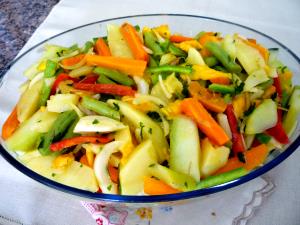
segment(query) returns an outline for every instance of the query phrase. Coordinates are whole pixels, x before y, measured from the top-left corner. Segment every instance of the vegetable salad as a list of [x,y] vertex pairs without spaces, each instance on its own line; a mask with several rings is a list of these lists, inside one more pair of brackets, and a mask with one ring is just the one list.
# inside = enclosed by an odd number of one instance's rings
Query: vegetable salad
[[277,57],[278,49],[268,49],[253,39],[236,34],[222,36],[219,32],[202,31],[193,37],[184,36],[178,33],[171,33],[167,24],[152,28],[135,26],[125,23],[121,25],[107,25],[107,36],[93,38],[80,47],[76,44],[69,47],[47,44],[40,60],[26,70],[24,74],[29,79],[20,87],[21,97],[2,127],[2,136],[8,149],[17,153],[18,159],[31,169],[48,178],[66,185],[94,192],[127,195],[159,195],[176,193],[206,188],[228,182],[238,178],[263,165],[271,151],[276,148],[281,150],[287,144],[297,125],[297,120],[300,109],[300,87],[292,85],[292,72]]

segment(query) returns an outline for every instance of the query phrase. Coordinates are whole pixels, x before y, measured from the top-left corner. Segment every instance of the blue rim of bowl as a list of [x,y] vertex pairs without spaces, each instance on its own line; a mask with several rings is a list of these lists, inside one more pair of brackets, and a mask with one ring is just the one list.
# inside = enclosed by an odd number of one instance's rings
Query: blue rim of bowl
[[[282,162],[294,152],[300,144],[300,134],[292,144],[283,152],[275,158],[261,167],[251,172],[244,176],[229,182],[209,188],[174,194],[165,195],[145,196],[112,195],[110,194],[94,193],[67,186],[44,177],[26,167],[5,150],[1,144],[0,149],[0,153],[9,163],[24,174],[40,183],[41,183],[49,187],[63,192],[83,198],[93,200],[97,200],[110,202],[129,203],[144,203],[167,202],[189,199],[204,196],[218,192],[240,185],[258,177],[259,176],[267,172]],[[49,38],[35,45],[22,54],[2,70],[0,76],[0,87],[3,78],[8,70],[21,58],[33,49],[50,40],[65,33],[87,26],[100,23],[121,19],[145,17],[158,16],[183,17],[189,17],[216,21],[233,25],[244,28],[259,34],[273,41],[284,49],[300,64],[300,60],[294,52],[293,52],[287,47],[275,39],[261,32],[249,27],[236,23],[216,18],[195,15],[183,14],[143,14],[139,15],[134,15],[107,19],[87,24],[70,29]]]

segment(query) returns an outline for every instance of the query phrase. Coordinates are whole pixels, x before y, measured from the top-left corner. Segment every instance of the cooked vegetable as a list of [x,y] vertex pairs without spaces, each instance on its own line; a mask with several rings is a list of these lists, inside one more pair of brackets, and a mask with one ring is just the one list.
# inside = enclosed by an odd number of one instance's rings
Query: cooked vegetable
[[96,67],[93,72],[100,75],[100,78],[103,74],[104,75],[109,78],[119,83],[120,84],[128,86],[132,86],[134,83],[134,81],[126,75],[119,72],[115,70],[105,68],[101,67]]
[[128,195],[136,195],[144,190],[144,177],[150,176],[149,169],[148,171],[149,166],[157,162],[156,152],[153,147],[151,140],[146,140],[136,147],[129,157],[126,163],[120,167],[120,178],[121,194]]
[[200,183],[198,183],[196,188],[199,189],[209,188],[210,187],[215,186],[229,182],[243,176],[247,174],[248,172],[246,169],[242,168],[238,168],[218,175],[211,176],[205,179],[200,181]]
[[19,125],[19,123],[17,115],[17,108],[15,107],[9,116],[4,123],[2,129],[2,138],[5,140],[9,138],[15,131]]
[[182,101],[181,106],[184,113],[189,116],[194,120],[195,120],[200,130],[206,134],[212,141],[218,145],[223,145],[229,141],[228,137],[224,131],[217,123],[213,118],[205,109],[200,102],[199,103],[196,99],[190,98]]
[[278,120],[276,103],[270,99],[266,99],[252,112],[247,120],[246,124],[245,133],[248,134],[252,134],[261,133],[267,129],[268,129],[275,126]]
[[91,110],[99,114],[100,115],[109,117],[116,120],[120,120],[120,113],[116,110],[111,107],[106,103],[101,101],[96,100],[90,97],[84,96],[81,102],[82,106],[89,110]]
[[76,112],[72,110],[73,111],[66,111],[58,115],[58,116],[47,133],[43,136],[41,137],[41,141],[39,144],[38,148],[39,152],[43,155],[48,155],[51,153],[50,146],[52,142],[56,141],[61,139],[68,128],[72,123],[76,120],[77,116]]
[[40,59],[24,72],[28,80],[20,86],[21,96],[15,108],[4,123],[2,129],[2,136],[8,149],[13,151],[22,162],[30,168],[48,178],[67,185],[94,192],[113,194],[136,195],[151,195],[172,194],[215,186],[234,180],[261,166],[272,157],[267,156],[275,149],[282,151],[293,137],[300,111],[300,88],[292,85],[293,75],[291,69],[278,59],[279,49],[268,49],[252,38],[244,38],[237,34],[223,36],[218,32],[201,31],[196,35],[172,33],[166,23],[153,28],[134,26],[126,22],[120,25],[107,25],[107,36],[91,38],[81,46],[75,44],[69,47],[47,44]]
[[200,147],[199,135],[198,133],[197,126],[190,118],[183,116],[178,116],[173,119],[171,128],[170,137],[170,156],[169,165],[172,170],[183,173],[189,175],[195,179],[195,181],[200,181],[200,164],[201,166],[200,160],[201,156]]

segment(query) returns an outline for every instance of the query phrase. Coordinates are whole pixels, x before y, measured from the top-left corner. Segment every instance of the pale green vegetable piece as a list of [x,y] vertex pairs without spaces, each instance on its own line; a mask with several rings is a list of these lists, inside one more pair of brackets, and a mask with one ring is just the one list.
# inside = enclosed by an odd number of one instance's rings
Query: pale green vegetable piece
[[201,55],[198,50],[195,50],[197,49],[191,47],[190,49],[189,47],[188,53],[188,57],[186,58],[186,62],[191,65],[205,65],[205,63]]
[[270,99],[266,99],[251,113],[246,122],[246,126],[245,131],[246,134],[252,134],[261,133],[265,131],[265,130],[275,126],[277,122],[278,117],[277,116],[277,107],[276,103],[272,100]]
[[73,106],[71,105],[77,105],[77,104],[79,100],[79,96],[75,94],[58,94],[50,96],[50,98],[47,102],[47,110],[51,112],[57,112],[57,113],[73,110]]
[[182,173],[176,172],[166,167],[159,164],[152,164],[154,165],[150,165],[148,169],[151,175],[161,180],[170,186],[178,190],[183,191],[190,191],[195,189],[196,187],[196,181],[190,176]]

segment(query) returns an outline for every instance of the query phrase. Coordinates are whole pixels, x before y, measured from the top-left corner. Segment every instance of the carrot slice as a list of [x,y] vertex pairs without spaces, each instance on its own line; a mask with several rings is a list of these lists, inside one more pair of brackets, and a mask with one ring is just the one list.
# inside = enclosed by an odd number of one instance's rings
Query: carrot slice
[[172,194],[179,193],[180,191],[171,187],[163,182],[154,178],[149,177],[145,177],[144,180],[144,191],[146,194],[153,195],[157,195]]
[[136,60],[125,58],[108,56],[104,56],[92,55],[88,54],[87,56],[86,54],[86,61],[88,65],[93,65],[100,66],[112,69],[116,69],[119,70],[124,73],[133,76],[143,76],[146,68],[147,62],[143,60]]
[[133,26],[127,23],[124,23],[121,27],[120,29],[122,34],[133,54],[135,59],[139,60],[143,60],[148,61],[149,57],[143,46],[142,42]]
[[108,171],[112,181],[115,183],[118,183],[119,181],[119,173],[118,169],[112,166],[113,165],[108,165]]
[[182,101],[181,106],[182,111],[188,116],[192,118],[197,124],[200,130],[207,135],[207,136],[214,144],[219,145],[223,145],[229,141],[229,138],[221,127],[214,119],[210,114],[197,99],[193,98],[187,98]]
[[17,128],[19,124],[18,118],[17,115],[17,107],[15,107],[9,116],[6,120],[2,128],[2,138],[5,140],[11,136]]
[[193,38],[179,35],[171,35],[170,37],[170,41],[173,42],[178,43],[186,41],[193,40]]
[[111,56],[111,53],[109,48],[103,38],[98,38],[95,44],[95,51],[96,51],[98,55],[107,56]]
[[244,152],[245,163],[241,162],[238,158],[239,157],[234,157],[228,160],[227,164],[216,172],[215,174],[219,174],[227,172],[238,168],[243,167],[248,170],[252,170],[257,167],[259,166],[265,161],[268,154],[268,149],[266,145],[265,144],[261,144],[261,145],[254,147],[249,150]]
[[72,66],[80,62],[85,56],[85,54],[79,54],[77,55],[72,57],[66,58],[62,60],[61,61],[60,63],[64,66]]

